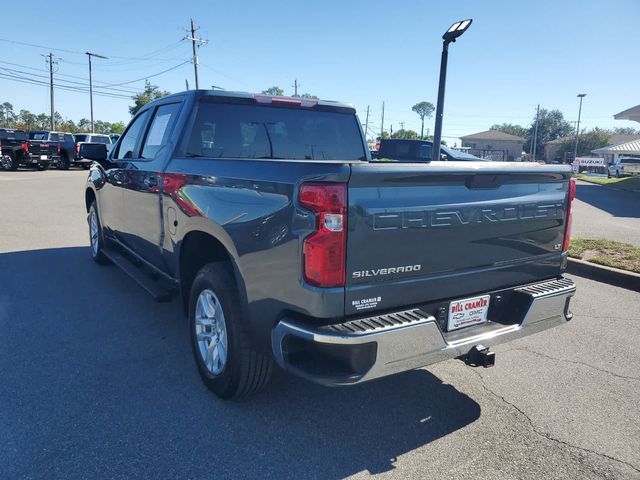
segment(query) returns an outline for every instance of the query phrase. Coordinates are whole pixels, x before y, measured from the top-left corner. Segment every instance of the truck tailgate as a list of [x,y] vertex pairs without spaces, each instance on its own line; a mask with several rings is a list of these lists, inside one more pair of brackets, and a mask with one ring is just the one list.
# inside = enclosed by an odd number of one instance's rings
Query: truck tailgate
[[519,163],[467,162],[434,162],[428,165],[383,163],[353,164],[348,191],[348,224],[345,311],[348,315],[448,299],[461,299],[473,294],[524,284],[559,275],[563,261],[562,248],[568,200],[568,182],[571,173],[569,167]]

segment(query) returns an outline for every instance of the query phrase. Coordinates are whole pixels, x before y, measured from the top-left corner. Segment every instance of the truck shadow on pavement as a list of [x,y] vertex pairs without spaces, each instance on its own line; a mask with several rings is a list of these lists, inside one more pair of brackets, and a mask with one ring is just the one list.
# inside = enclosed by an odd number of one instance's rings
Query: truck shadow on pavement
[[65,472],[64,478],[90,478],[97,476],[143,478],[340,478],[364,471],[375,473],[393,470],[396,458],[471,424],[480,417],[480,406],[472,399],[423,369],[348,388],[332,389],[314,385],[277,371],[268,390],[243,402],[222,402],[206,389],[196,373],[188,338],[188,327],[177,301],[158,305],[118,268],[96,266],[90,258],[87,246],[0,254],[0,351],[0,406],[0,430],[10,448],[1,455],[0,478],[37,477],[53,472]]
[[640,194],[628,191],[619,191],[597,185],[581,183],[577,185],[576,196],[577,199],[599,209],[607,212],[613,216],[617,217],[640,218],[640,209],[639,204],[640,198]]

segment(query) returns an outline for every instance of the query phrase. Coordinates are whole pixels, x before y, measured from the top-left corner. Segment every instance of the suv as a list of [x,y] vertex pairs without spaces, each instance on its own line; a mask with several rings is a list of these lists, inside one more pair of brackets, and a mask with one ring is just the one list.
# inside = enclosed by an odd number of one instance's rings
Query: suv
[[495,358],[490,346],[565,323],[573,317],[568,306],[576,286],[562,274],[567,262],[571,203],[576,191],[570,167],[528,163],[488,162],[372,163],[355,109],[347,104],[309,99],[195,90],[158,99],[141,108],[109,154],[105,144],[82,144],[81,155],[94,160],[85,188],[91,255],[97,264],[114,263],[160,301],[179,296],[190,325],[190,338],[196,365],[205,384],[222,398],[234,398],[259,390],[267,383],[274,361],[287,371],[325,385],[351,385],[463,355],[471,365],[491,366]]
[[614,177],[618,178],[624,175],[635,175],[640,174],[640,158],[634,157],[618,157],[613,163],[608,166],[607,175],[609,178]]

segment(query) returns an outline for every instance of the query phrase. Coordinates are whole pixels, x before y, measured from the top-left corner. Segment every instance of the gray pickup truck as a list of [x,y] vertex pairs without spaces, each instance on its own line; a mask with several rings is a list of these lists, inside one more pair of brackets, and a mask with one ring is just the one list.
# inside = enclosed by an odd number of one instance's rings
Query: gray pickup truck
[[189,321],[195,361],[204,383],[221,398],[236,398],[261,389],[269,379],[274,361],[285,370],[326,385],[350,385],[460,356],[473,365],[491,366],[495,359],[490,346],[565,323],[573,317],[568,306],[576,288],[571,280],[563,277],[569,241],[571,203],[575,192],[570,167],[529,163],[457,162],[408,163],[371,161],[359,121],[351,105],[327,101],[212,91],[189,91],[153,101],[138,112],[110,153],[104,145],[82,144],[81,156],[94,160],[85,189],[92,257],[97,263],[115,263],[160,301],[178,295]]

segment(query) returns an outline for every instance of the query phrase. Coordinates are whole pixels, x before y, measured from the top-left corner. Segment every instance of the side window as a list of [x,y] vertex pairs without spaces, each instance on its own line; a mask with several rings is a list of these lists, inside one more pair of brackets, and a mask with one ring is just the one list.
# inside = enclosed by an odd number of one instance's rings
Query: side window
[[119,145],[118,150],[114,156],[114,159],[128,159],[137,158],[137,153],[136,148],[139,143],[149,116],[149,110],[147,110],[137,117],[129,126],[129,127],[123,136]]
[[180,106],[179,103],[165,104],[157,108],[147,135],[142,152],[141,158],[149,159],[154,158],[156,154],[162,146],[166,145],[174,123],[175,123]]

